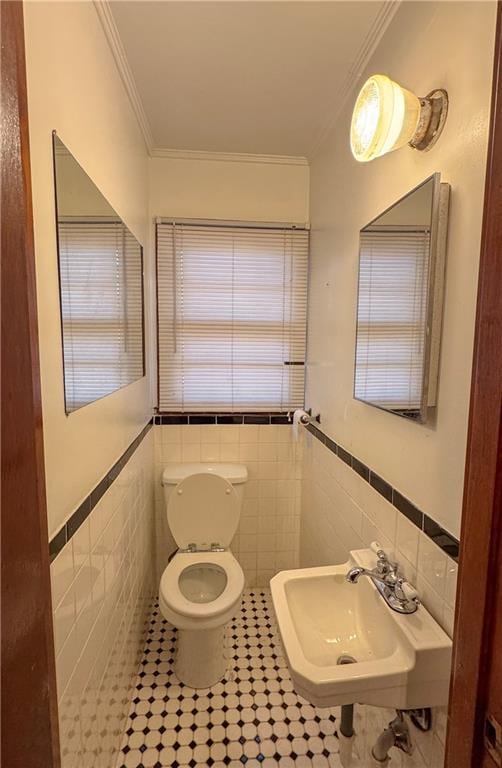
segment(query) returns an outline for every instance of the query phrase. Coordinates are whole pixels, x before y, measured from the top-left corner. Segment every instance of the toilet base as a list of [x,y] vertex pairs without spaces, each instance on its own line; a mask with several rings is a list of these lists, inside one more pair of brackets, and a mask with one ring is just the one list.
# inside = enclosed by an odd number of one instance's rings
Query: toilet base
[[213,629],[195,630],[178,630],[177,637],[177,645],[174,666],[175,673],[179,680],[186,685],[193,688],[207,688],[215,684],[223,678],[227,670],[228,660],[227,624]]

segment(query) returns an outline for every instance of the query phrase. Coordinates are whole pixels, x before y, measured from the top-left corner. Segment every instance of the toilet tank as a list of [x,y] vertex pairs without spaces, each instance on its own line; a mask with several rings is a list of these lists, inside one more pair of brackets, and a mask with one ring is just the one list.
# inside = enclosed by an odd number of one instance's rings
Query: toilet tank
[[194,474],[205,473],[217,474],[224,478],[233,485],[238,497],[240,505],[242,502],[244,485],[248,478],[248,472],[246,466],[242,464],[220,463],[209,462],[207,463],[188,463],[184,464],[178,463],[169,464],[164,468],[161,481],[163,486],[165,505],[166,510],[171,490],[180,482],[187,477]]

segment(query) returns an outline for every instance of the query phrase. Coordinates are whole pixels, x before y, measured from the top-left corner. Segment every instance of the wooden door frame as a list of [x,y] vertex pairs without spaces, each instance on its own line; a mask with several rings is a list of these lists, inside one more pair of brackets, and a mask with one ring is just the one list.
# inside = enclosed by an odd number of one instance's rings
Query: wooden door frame
[[60,768],[56,688],[44,467],[32,207],[24,39],[23,4],[18,0],[0,3],[1,37],[1,216],[2,265],[1,270],[2,305],[2,397],[1,401],[2,467],[1,567],[2,581],[2,676],[2,763],[10,768]]
[[488,676],[489,645],[493,608],[493,590],[496,582],[497,552],[500,542],[502,515],[501,505],[502,473],[501,441],[502,391],[502,304],[501,287],[502,265],[502,6],[499,1],[497,11],[492,98],[478,290],[472,381],[462,520],[461,541],[454,638],[451,693],[449,707],[445,768],[479,768],[483,763],[483,735],[486,704],[486,684]]

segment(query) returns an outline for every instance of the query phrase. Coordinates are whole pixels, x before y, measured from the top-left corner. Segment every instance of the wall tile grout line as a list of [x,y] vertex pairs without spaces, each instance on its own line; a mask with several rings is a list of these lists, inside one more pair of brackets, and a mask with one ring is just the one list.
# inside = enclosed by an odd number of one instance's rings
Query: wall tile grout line
[[58,532],[49,542],[49,553],[51,562],[55,559],[64,546],[68,543],[118,476],[150,430],[153,424],[153,417],[146,425],[108,472],[74,512]]
[[413,524],[427,536],[447,555],[458,563],[460,542],[443,528],[435,521],[419,509],[386,481],[357,458],[328,437],[313,424],[309,424],[305,427],[310,433],[356,472]]

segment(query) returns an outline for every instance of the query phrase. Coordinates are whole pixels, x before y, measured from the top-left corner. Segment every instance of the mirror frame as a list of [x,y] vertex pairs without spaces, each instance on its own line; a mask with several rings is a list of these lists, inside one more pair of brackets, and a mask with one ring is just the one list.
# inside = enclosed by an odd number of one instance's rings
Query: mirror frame
[[[426,424],[437,405],[437,397],[439,378],[439,364],[444,296],[450,185],[441,181],[441,173],[435,172],[390,205],[359,230],[359,248],[358,259],[354,358],[353,395],[354,399],[390,414],[421,424]],[[360,237],[362,231],[374,224],[383,216],[431,180],[433,185],[431,212],[431,225],[426,310],[426,318],[421,400],[419,409],[412,415],[392,410],[357,396],[355,391],[358,325],[360,262],[361,258]]]
[[[66,417],[123,389],[140,380],[146,376],[145,297],[144,252],[144,248],[123,220],[116,212],[97,185],[68,148],[55,129],[52,132],[52,154],[53,168],[56,251],[58,274],[59,311],[60,319],[61,341],[61,351],[63,382],[64,406]],[[126,227],[138,244],[140,251],[141,277],[141,331],[142,353],[142,371],[141,375],[125,384],[89,402],[72,409],[68,408],[66,381],[66,364],[64,346],[64,325],[62,307],[62,281],[60,255],[58,206],[57,173],[56,162],[56,138],[60,141],[82,171],[96,188],[116,215],[118,220]]]

